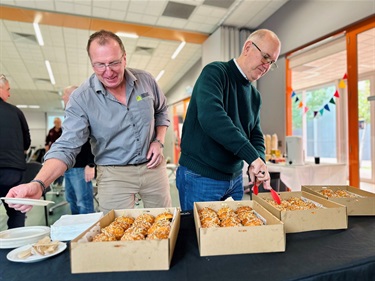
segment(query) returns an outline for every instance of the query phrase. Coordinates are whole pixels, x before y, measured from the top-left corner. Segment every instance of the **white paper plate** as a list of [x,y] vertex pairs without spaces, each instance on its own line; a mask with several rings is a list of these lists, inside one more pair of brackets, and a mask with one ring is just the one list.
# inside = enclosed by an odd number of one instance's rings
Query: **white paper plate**
[[60,241],[58,247],[57,251],[51,254],[43,256],[43,255],[36,254],[38,255],[32,255],[24,259],[18,258],[18,253],[19,253],[28,249],[33,246],[31,245],[33,244],[26,245],[13,250],[7,254],[7,258],[9,261],[16,262],[29,263],[38,262],[46,259],[56,255],[64,251],[67,247],[66,243]]
[[2,249],[15,248],[23,246],[28,244],[32,244],[38,241],[44,237],[49,236],[50,232],[50,228],[46,226],[29,226],[27,227],[23,227],[15,228],[7,230],[0,232],[0,248]]
[[6,203],[15,204],[29,205],[38,206],[48,206],[46,205],[51,204],[56,203],[53,201],[43,200],[24,198],[13,198],[1,197],[0,199],[5,200]]

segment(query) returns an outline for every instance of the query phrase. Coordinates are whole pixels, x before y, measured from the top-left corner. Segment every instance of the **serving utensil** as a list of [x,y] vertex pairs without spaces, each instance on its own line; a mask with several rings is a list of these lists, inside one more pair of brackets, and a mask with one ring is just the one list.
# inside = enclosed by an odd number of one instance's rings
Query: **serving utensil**
[[281,200],[278,194],[275,190],[271,188],[270,193],[271,191],[271,195],[275,202],[279,205],[281,204]]
[[[279,205],[281,204],[281,200],[278,194],[275,190],[271,188],[270,193],[271,191],[271,195],[275,202]],[[252,190],[253,194],[258,195],[259,191],[258,185],[257,184],[255,179],[255,182],[254,182]],[[251,182],[250,176],[248,172],[247,175],[248,173],[249,182]]]
[[258,189],[258,185],[255,183],[254,182],[253,188],[253,192],[256,196],[258,194],[259,190]]

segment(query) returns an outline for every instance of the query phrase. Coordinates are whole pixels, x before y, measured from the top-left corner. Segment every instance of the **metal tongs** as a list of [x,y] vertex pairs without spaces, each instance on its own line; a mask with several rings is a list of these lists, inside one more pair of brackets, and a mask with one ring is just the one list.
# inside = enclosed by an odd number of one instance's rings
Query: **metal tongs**
[[[275,202],[279,205],[281,204],[281,200],[277,192],[271,187],[271,191],[270,189],[271,195],[272,197]],[[258,186],[256,182],[256,180],[255,180],[252,190],[255,195],[257,195],[259,191]],[[250,174],[248,172],[247,175],[248,173],[249,182],[251,182]]]

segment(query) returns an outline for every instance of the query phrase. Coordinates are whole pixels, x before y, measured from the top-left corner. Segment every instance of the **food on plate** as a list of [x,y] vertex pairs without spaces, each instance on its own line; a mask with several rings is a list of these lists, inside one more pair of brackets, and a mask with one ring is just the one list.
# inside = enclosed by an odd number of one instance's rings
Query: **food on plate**
[[29,248],[25,250],[20,252],[17,256],[21,259],[25,259],[33,255],[40,255],[44,256],[49,255],[55,253],[58,249],[59,243],[61,242],[57,241],[51,241],[50,237],[46,236],[34,244]]
[[248,226],[257,226],[265,224],[261,220],[250,206],[240,206],[235,210],[228,206],[224,206],[217,211],[217,212],[211,208],[205,207],[199,210],[198,213],[202,227],[204,228],[219,227],[225,227]]
[[17,257],[20,259],[24,259],[28,258],[28,257],[33,255],[31,248],[32,249],[31,247],[26,250],[22,251],[17,254]]

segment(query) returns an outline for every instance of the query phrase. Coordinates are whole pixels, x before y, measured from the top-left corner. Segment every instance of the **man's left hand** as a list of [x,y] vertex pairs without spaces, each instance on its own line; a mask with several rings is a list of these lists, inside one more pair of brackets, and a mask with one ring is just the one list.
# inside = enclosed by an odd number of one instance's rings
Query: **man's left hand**
[[152,168],[156,168],[158,166],[164,161],[164,157],[162,152],[162,148],[158,142],[151,142],[149,150],[147,154],[147,159],[149,160],[147,164],[147,168],[152,169]]

